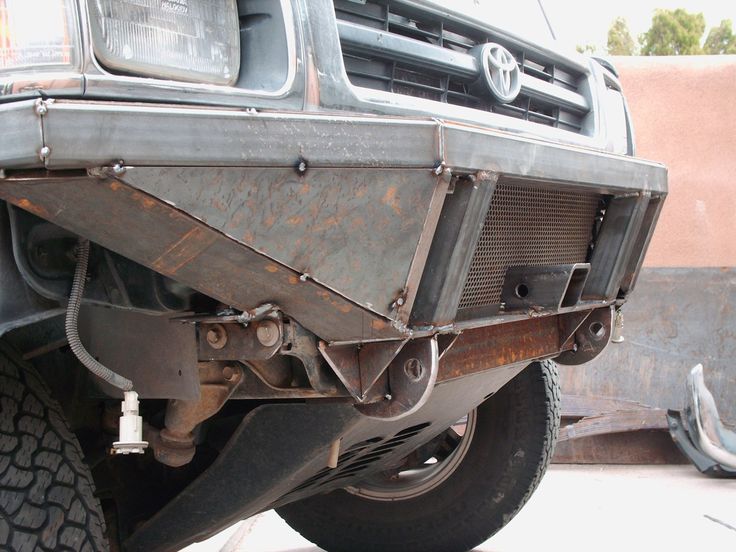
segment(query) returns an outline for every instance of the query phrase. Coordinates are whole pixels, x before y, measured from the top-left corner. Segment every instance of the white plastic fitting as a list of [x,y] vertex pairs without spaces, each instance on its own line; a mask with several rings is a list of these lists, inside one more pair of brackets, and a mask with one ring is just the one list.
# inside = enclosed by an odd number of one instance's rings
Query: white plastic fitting
[[139,407],[138,394],[134,391],[125,391],[121,407],[122,415],[119,420],[119,440],[113,443],[112,454],[143,454],[149,443],[143,440],[142,418],[139,414]]

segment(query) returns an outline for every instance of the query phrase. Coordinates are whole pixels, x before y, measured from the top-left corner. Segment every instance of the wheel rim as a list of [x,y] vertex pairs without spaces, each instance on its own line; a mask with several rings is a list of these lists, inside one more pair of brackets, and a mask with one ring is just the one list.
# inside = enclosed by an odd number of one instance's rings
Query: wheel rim
[[[367,499],[379,501],[393,501],[408,500],[427,493],[435,489],[447,480],[457,469],[465,457],[469,449],[476,429],[477,413],[474,409],[465,417],[457,422],[452,427],[441,435],[450,441],[455,441],[453,449],[446,454],[440,454],[439,450],[423,463],[416,466],[406,467],[390,473],[384,472],[373,476],[361,482],[359,486],[352,486],[345,489],[350,493]],[[439,447],[444,446],[441,442]]]

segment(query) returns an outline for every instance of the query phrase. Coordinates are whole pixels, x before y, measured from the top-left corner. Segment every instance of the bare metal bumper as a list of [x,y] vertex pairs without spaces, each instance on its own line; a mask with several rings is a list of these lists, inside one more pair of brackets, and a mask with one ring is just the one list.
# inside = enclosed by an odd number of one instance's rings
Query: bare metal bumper
[[[538,179],[562,181],[604,189],[666,192],[666,170],[661,165],[633,158],[524,138],[512,134],[438,119],[332,115],[323,113],[273,113],[231,109],[56,100],[39,103],[31,100],[0,105],[0,114],[5,130],[0,139],[0,169],[43,167],[54,170],[84,168],[111,164],[121,160],[135,166],[293,166],[299,159],[306,159],[312,167],[367,167],[432,168],[442,163],[456,171],[492,171]],[[40,150],[48,148],[42,160]]]
[[[601,233],[591,276],[591,299],[570,309],[585,310],[610,305],[631,289],[667,189],[666,168],[654,163],[439,119],[360,116],[324,113],[295,113],[128,103],[37,100],[0,105],[0,114],[7,130],[0,138],[1,198],[219,300],[246,308],[277,299],[285,305],[294,302],[295,293],[309,295],[290,307],[330,341],[359,341],[402,338],[512,321],[527,314],[514,314],[459,320],[454,317],[474,247],[468,239],[477,238],[488,208],[487,193],[500,177],[612,196],[609,227]],[[451,274],[430,274],[437,286],[424,285],[430,245],[449,242],[467,245],[452,247],[459,259],[431,264],[455,267]],[[456,175],[462,177],[471,190],[471,205],[451,219],[444,208],[452,201]],[[427,318],[412,318],[415,299],[432,308]],[[244,265],[253,268],[250,280],[243,282]],[[131,240],[132,229],[141,232],[141,240]],[[242,294],[234,294],[235,282],[242,282]],[[332,320],[319,309],[327,309],[339,319]],[[275,273],[284,278],[275,291]],[[154,211],[162,220],[151,223]]]

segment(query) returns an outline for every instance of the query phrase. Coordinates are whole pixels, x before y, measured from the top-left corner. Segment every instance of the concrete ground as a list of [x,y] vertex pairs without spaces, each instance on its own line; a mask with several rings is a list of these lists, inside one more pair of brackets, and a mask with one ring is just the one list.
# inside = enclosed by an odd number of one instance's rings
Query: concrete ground
[[[660,551],[673,552],[736,551],[736,480],[717,480],[704,477],[691,466],[566,466],[556,465],[551,467],[539,488],[527,505],[509,525],[492,539],[477,548],[475,552],[525,552],[539,550],[574,552],[610,552]],[[267,512],[240,523],[207,541],[187,548],[186,552],[316,552],[321,551],[292,530],[273,512]]]

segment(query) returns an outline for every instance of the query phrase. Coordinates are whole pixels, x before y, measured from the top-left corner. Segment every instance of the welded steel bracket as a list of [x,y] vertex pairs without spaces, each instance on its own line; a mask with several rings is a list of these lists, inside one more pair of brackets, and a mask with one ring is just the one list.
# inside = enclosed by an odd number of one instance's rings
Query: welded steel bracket
[[406,340],[396,341],[375,342],[358,345],[328,345],[322,341],[319,346],[320,351],[351,395],[360,402],[364,402],[367,398],[370,391],[392,362],[407,342]]
[[537,310],[556,310],[577,305],[581,297],[590,269],[590,263],[578,263],[552,266],[510,267],[506,273],[501,297],[505,312]]
[[607,307],[594,310],[586,317],[581,322],[574,334],[574,349],[561,354],[555,359],[558,363],[566,365],[581,365],[594,359],[604,350],[611,340],[614,312],[613,307]]
[[421,339],[411,340],[400,351],[387,368],[388,382],[388,391],[383,400],[375,403],[358,405],[357,409],[366,416],[386,420],[397,420],[412,414],[424,405],[429,398],[437,380],[439,365],[439,351],[436,337]]

